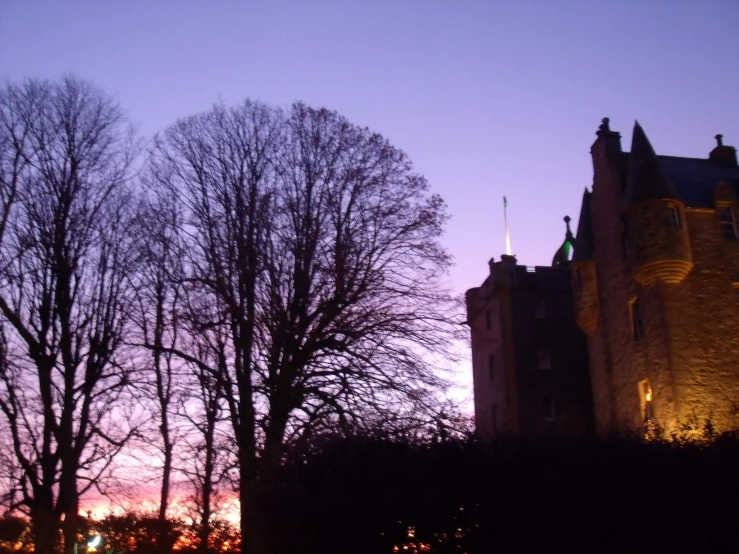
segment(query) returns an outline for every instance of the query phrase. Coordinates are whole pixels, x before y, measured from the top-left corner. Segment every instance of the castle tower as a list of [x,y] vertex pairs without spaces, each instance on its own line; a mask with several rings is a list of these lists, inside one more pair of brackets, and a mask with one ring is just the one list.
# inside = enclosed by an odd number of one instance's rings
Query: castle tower
[[600,314],[600,308],[595,264],[593,258],[593,253],[591,233],[591,217],[590,198],[591,194],[586,188],[583,196],[571,267],[572,285],[574,297],[576,322],[579,328],[591,337],[596,331]]
[[633,278],[644,287],[651,287],[658,282],[674,284],[681,282],[694,266],[684,212],[685,207],[667,174],[662,167],[643,129],[637,121],[634,128],[624,201],[625,205],[624,219],[626,247],[633,250],[634,264]]
[[739,428],[739,252],[739,229],[738,225],[739,173],[735,149],[716,136],[717,144],[706,158],[688,158],[656,154],[641,125],[635,123],[630,153],[620,151],[620,135],[610,129],[607,117],[599,128],[591,152],[593,160],[593,188],[584,192],[571,269],[576,322],[587,336],[595,417],[599,432],[628,428],[640,429],[646,421],[672,432],[700,433],[707,421],[715,431]]

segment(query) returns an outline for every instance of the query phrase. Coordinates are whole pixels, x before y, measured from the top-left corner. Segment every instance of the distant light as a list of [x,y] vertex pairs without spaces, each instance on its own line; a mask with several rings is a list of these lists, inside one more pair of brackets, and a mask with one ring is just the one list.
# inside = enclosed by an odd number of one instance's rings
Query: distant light
[[101,537],[99,536],[95,536],[88,542],[88,546],[90,546],[94,548],[98,546],[99,545],[101,541]]

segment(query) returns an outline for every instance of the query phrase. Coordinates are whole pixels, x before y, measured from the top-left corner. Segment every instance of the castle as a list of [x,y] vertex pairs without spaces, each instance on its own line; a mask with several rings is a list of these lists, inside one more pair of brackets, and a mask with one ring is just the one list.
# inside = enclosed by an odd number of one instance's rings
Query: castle
[[[638,122],[633,129],[631,152],[622,152],[620,134],[611,130],[605,117],[591,149],[594,172],[592,191],[584,190],[576,238],[568,234],[549,271],[569,274],[571,289],[558,291],[574,303],[574,321],[584,334],[586,346],[575,336],[561,337],[572,356],[584,347],[590,396],[589,403],[571,392],[582,388],[585,377],[580,367],[562,366],[559,384],[550,392],[561,397],[563,409],[548,419],[562,418],[573,429],[571,412],[591,405],[597,432],[639,428],[648,421],[670,433],[683,424],[710,422],[717,432],[739,427],[739,236],[736,219],[739,195],[739,170],[735,148],[723,144],[721,134],[707,159],[658,156]],[[520,410],[522,404],[540,402],[540,390],[521,387],[521,376],[514,369],[503,376],[499,387],[484,383],[484,359],[497,337],[486,323],[488,311],[505,319],[505,288],[516,282],[498,276],[491,263],[491,275],[481,287],[467,291],[468,322],[472,336],[476,420],[481,437],[496,433],[490,406],[497,405],[503,390],[507,409],[504,432],[528,435],[526,420],[542,416]],[[515,327],[499,336],[500,349],[514,349],[529,331]],[[515,258],[504,259],[503,264],[517,272]],[[560,333],[566,328],[566,315],[563,310]],[[538,342],[554,340],[539,332]],[[575,252],[569,260],[570,246]]]
[[722,144],[721,134],[716,137],[718,143],[706,159],[657,156],[641,126],[635,124],[630,154],[621,151],[620,134],[610,129],[607,117],[600,127],[591,150],[594,172],[592,192],[584,192],[571,269],[577,324],[587,335],[595,420],[599,431],[638,424],[651,419],[669,432],[682,422],[710,420],[717,430],[734,429],[739,423],[739,248],[736,219],[739,178],[736,149]]

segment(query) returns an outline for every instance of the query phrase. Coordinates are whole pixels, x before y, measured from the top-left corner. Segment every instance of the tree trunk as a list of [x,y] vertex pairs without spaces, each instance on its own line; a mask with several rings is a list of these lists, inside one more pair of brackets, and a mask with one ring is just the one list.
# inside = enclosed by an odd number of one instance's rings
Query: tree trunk
[[[199,542],[198,553],[205,554],[209,551],[209,541],[211,533],[211,507],[213,488],[213,474],[215,467],[215,448],[214,444],[216,420],[218,414],[217,397],[214,404],[206,403],[206,415],[207,419],[205,435],[205,466],[203,471],[202,488],[202,502],[201,525],[199,532]],[[203,394],[207,393],[204,389]]]
[[31,525],[33,534],[34,552],[43,553],[53,553],[58,551],[59,543],[59,517],[47,509],[32,510],[31,517]]
[[173,453],[172,445],[168,442],[168,433],[163,433],[165,442],[164,455],[164,462],[161,491],[160,504],[158,518],[159,535],[158,540],[158,545],[161,553],[170,552],[170,542],[168,524],[166,517],[168,503],[170,483],[170,477]]

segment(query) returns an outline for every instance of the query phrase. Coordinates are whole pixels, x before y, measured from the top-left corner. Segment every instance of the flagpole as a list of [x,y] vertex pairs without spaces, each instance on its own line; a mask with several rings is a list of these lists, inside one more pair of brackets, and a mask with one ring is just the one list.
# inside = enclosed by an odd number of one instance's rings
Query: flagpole
[[507,197],[503,196],[504,217],[505,227],[506,251],[506,255],[511,256],[512,252],[509,229],[507,215]]

